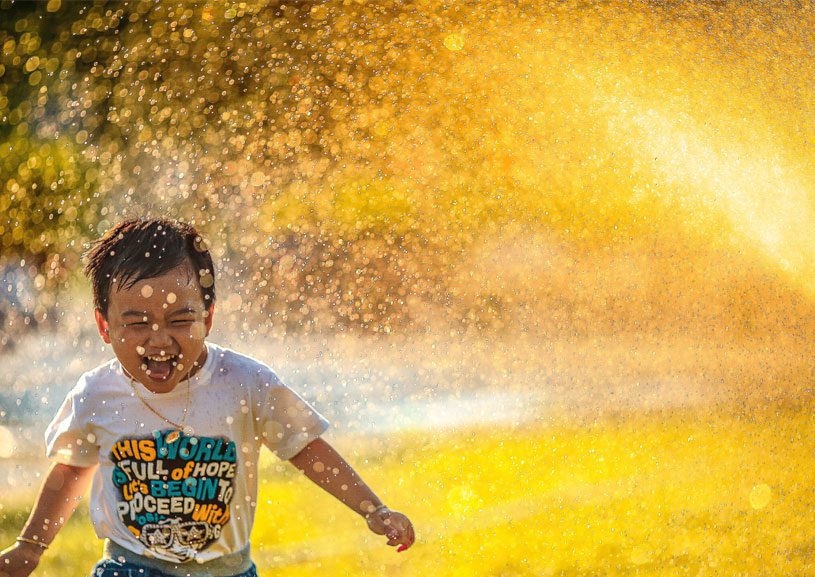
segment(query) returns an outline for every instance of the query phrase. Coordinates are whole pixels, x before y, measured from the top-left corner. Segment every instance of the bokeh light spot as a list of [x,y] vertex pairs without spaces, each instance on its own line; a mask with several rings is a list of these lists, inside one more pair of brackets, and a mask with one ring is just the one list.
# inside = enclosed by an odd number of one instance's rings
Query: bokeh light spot
[[465,44],[463,35],[458,33],[448,34],[444,39],[444,45],[448,50],[453,51],[459,51],[463,49]]
[[15,438],[12,432],[7,428],[3,426],[0,426],[0,458],[10,458],[14,452]]
[[762,483],[754,486],[751,490],[749,496],[749,501],[753,509],[758,510],[763,509],[768,506],[772,498],[772,491],[770,486]]

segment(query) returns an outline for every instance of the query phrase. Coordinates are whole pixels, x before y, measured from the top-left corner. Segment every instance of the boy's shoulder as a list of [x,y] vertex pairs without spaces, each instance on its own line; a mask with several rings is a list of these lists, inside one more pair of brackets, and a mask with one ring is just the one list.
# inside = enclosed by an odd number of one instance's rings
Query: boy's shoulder
[[116,357],[107,361],[81,374],[74,385],[68,392],[67,397],[73,398],[80,403],[85,403],[89,398],[98,399],[103,397],[109,393],[113,393],[122,387],[122,375]]
[[266,363],[254,357],[220,345],[207,341],[208,353],[214,356],[213,371],[213,377],[222,376],[228,376],[232,378],[241,377],[259,377],[263,380],[275,382],[266,384],[280,383],[280,380],[273,369]]
[[93,385],[97,386],[100,384],[110,382],[121,378],[121,370],[117,359],[114,357],[83,373],[79,378],[75,389],[83,389]]

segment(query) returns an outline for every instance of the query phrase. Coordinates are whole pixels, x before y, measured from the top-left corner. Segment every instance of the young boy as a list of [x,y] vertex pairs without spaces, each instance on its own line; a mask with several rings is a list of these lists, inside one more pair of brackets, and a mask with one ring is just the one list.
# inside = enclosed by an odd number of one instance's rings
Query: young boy
[[92,478],[90,513],[97,536],[105,539],[104,558],[93,568],[93,577],[256,576],[256,568],[250,557],[249,540],[256,506],[259,450],[263,444],[302,471],[308,478],[366,519],[369,529],[403,550],[414,543],[413,527],[405,515],[386,508],[341,456],[320,435],[329,427],[326,419],[286,385],[264,363],[205,341],[212,326],[215,307],[214,268],[207,246],[192,226],[160,219],[127,221],[113,227],[89,249],[86,271],[93,285],[96,324],[101,338],[112,346],[115,359],[82,375],[46,431],[47,454],[53,461],[33,510],[16,543],[0,554],[0,577],[26,577],[36,568],[40,557],[72,513]]

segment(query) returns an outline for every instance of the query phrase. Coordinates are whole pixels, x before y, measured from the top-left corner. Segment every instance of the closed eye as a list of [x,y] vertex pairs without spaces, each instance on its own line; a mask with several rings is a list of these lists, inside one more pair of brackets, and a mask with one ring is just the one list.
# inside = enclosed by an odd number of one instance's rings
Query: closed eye
[[190,324],[194,322],[194,319],[181,319],[172,321],[173,326],[174,325],[179,325]]

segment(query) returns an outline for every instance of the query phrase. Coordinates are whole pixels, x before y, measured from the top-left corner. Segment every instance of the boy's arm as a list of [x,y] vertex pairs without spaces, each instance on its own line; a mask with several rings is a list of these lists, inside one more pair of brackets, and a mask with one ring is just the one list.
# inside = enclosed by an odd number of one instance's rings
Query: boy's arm
[[[20,538],[26,541],[19,541],[0,553],[0,577],[20,577],[29,575],[35,568],[43,551],[53,540],[59,531],[75,511],[79,501],[87,489],[96,467],[77,467],[54,462],[44,480],[32,511],[20,534]],[[44,546],[29,542],[34,541]]]
[[407,517],[400,513],[389,510],[365,483],[348,463],[323,439],[318,437],[289,461],[315,483],[354,511],[365,518],[371,530],[378,534],[386,534],[389,538],[388,545],[402,544],[398,551],[406,549],[412,545],[415,539],[413,527]]

